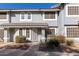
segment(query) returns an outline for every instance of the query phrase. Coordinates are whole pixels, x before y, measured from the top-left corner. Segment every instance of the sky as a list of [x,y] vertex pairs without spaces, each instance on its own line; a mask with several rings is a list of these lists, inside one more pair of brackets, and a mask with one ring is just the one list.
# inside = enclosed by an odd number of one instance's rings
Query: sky
[[16,8],[50,8],[52,6],[56,5],[58,3],[0,3],[0,8],[3,8],[1,9],[5,8],[9,9]]

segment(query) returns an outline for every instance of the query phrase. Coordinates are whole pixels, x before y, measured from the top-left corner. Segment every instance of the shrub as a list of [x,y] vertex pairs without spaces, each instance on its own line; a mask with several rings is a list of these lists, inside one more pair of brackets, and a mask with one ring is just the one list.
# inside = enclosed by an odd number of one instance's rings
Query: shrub
[[16,36],[16,43],[25,43],[26,41],[26,37],[24,36]]
[[46,46],[50,48],[57,47],[61,44],[60,43],[57,39],[53,38],[55,39],[50,39],[46,44],[48,45]]
[[60,43],[65,43],[66,39],[65,41],[65,36],[61,35],[57,35],[59,36],[53,36],[49,39],[55,39],[59,40]]
[[72,46],[74,43],[74,41],[72,40],[67,40],[66,43],[68,46]]
[[65,43],[65,37],[61,35],[57,36],[54,37],[59,40],[60,43]]

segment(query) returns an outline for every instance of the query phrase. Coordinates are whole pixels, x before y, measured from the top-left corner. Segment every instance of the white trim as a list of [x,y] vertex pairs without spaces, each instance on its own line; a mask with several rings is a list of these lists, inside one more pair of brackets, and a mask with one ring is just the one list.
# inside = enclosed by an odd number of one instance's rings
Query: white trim
[[75,5],[74,4],[70,5],[66,5],[65,9],[66,11],[65,10],[66,14],[66,17],[79,17],[79,15],[68,15],[68,6],[79,6],[79,5]]
[[4,35],[3,40],[4,38],[4,43],[6,43],[10,41],[10,34],[9,29],[4,29]]
[[32,14],[31,12],[27,12],[26,11],[26,14],[29,13],[31,14],[31,19],[21,19],[21,14],[24,13],[25,13],[25,12],[22,12],[20,14],[20,21],[24,21],[29,22],[27,21],[32,21]]
[[14,29],[15,32],[13,36],[13,41],[16,42],[16,36],[19,36],[19,29]]
[[65,32],[64,30],[65,34],[65,37],[67,37],[67,28],[65,26]]
[[50,21],[57,20],[57,12],[55,12],[55,19],[45,19],[45,12],[43,12],[43,20],[46,21]]
[[22,35],[25,36],[26,36],[26,29],[24,27],[22,30]]
[[32,32],[31,28],[30,31],[30,39],[31,41]]
[[7,11],[6,14],[7,12],[6,19],[0,19],[0,21],[8,21],[9,17],[9,13]]

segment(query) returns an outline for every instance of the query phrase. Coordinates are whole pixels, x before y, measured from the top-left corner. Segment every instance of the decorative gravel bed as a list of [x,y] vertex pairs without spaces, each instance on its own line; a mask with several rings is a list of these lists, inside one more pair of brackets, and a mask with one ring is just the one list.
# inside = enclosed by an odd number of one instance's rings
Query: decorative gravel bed
[[54,52],[52,51],[56,52],[54,51],[60,52],[73,53],[74,52],[75,53],[79,53],[79,45],[72,46],[68,46],[62,45],[61,46],[52,48],[49,48],[45,46],[39,46],[39,51],[42,51],[47,52],[49,51]]
[[9,44],[7,45],[5,45],[1,47],[0,48],[12,49],[27,49],[31,46],[28,44],[10,44],[12,45]]

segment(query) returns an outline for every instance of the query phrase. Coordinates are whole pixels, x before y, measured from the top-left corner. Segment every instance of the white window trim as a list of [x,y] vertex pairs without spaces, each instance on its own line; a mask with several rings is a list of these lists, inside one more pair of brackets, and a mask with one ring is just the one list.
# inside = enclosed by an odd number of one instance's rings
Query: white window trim
[[66,26],[65,29],[65,37],[68,39],[79,39],[79,38],[76,38],[72,37],[74,38],[67,37],[67,28],[78,28],[78,26]]
[[45,19],[45,12],[43,12],[43,20],[46,21],[50,21],[57,20],[57,12],[55,12],[55,19]]
[[0,19],[0,21],[8,21],[9,17],[9,13],[7,11],[6,14],[7,12],[6,19]]
[[79,17],[79,15],[68,15],[68,6],[79,6],[79,5],[66,5],[65,10],[66,8],[66,17]]
[[20,15],[20,21],[27,21],[25,22],[30,21],[32,21],[32,13],[30,12],[26,12],[27,13],[31,13],[31,19],[21,19],[21,17],[22,13],[26,13],[24,12],[21,12]]

